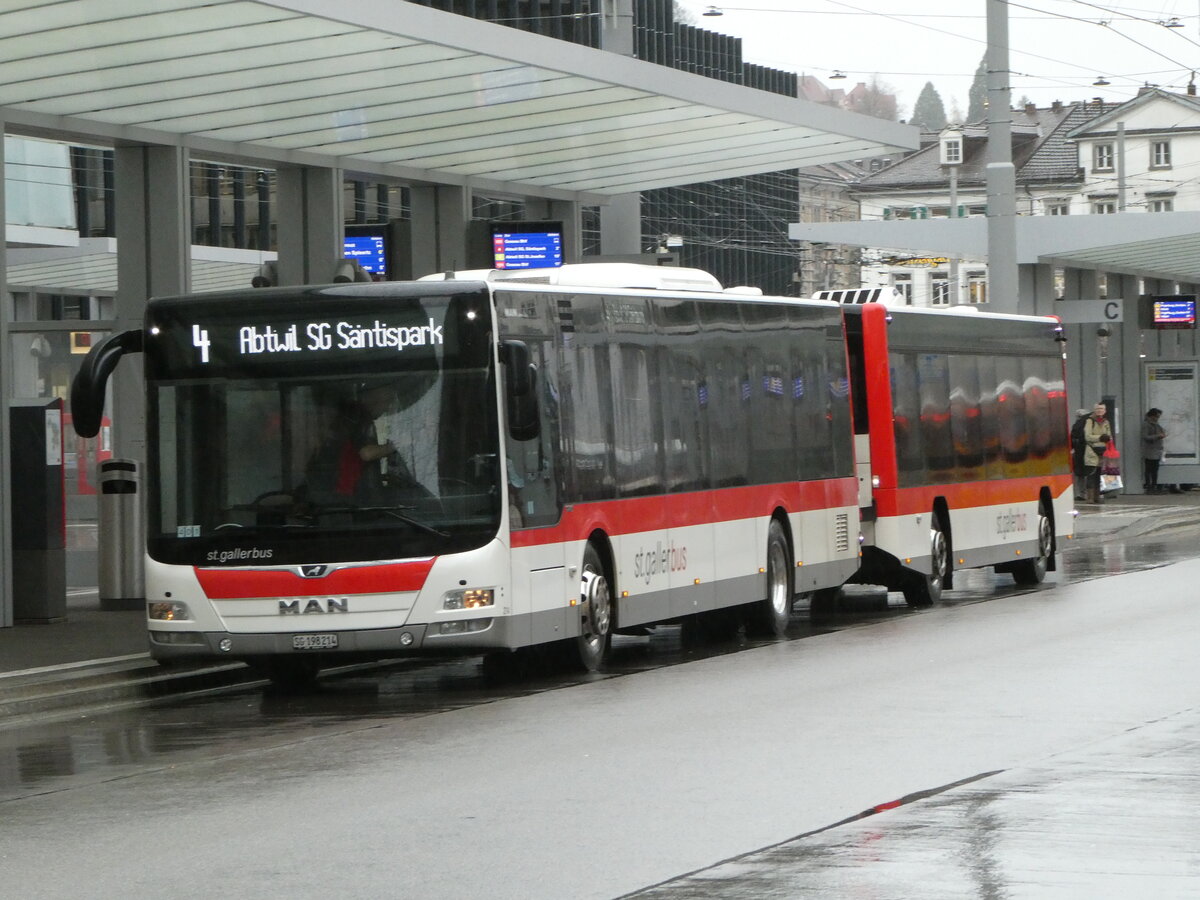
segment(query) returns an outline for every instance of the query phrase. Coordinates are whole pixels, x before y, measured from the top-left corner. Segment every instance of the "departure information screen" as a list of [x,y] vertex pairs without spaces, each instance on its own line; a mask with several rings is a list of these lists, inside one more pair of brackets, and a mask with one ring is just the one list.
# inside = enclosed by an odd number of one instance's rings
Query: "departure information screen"
[[493,267],[497,269],[527,269],[563,266],[563,237],[561,228],[529,226],[519,229],[498,225],[493,227],[492,238]]

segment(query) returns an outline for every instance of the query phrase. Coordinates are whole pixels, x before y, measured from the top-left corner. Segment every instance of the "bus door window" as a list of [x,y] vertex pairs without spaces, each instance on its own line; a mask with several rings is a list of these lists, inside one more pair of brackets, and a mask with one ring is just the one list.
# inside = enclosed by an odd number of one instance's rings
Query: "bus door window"
[[752,480],[757,483],[776,483],[794,480],[796,476],[795,446],[791,438],[791,421],[794,410],[789,355],[790,346],[786,307],[763,304],[743,307],[743,324],[746,334],[743,364],[750,389],[748,416],[752,426],[749,431],[754,446],[752,472]]
[[[828,387],[826,402],[824,433],[827,439],[830,450],[825,458],[832,467],[820,471],[820,477],[845,476],[854,472],[854,461],[851,414],[851,381],[844,345],[843,333],[840,321],[836,321],[824,329],[824,347],[814,346],[814,361],[821,369]],[[863,419],[865,431],[866,416],[864,412]]]
[[534,527],[554,524],[559,520],[561,508],[559,483],[561,443],[560,411],[562,398],[559,391],[557,358],[549,340],[525,337],[532,363],[537,371],[538,412],[540,425],[537,436],[527,441],[516,441],[508,434],[506,466],[509,488],[509,510],[513,527]]

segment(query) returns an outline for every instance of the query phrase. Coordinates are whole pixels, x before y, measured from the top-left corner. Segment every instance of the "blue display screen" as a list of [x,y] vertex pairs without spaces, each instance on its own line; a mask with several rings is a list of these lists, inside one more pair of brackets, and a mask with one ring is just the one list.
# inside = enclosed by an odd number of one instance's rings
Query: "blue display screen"
[[358,262],[365,271],[380,277],[386,276],[386,237],[382,234],[346,235],[344,239],[344,257]]
[[563,266],[562,230],[529,231],[494,229],[492,235],[493,267],[497,269],[523,269]]
[[1194,325],[1196,318],[1196,302],[1194,298],[1186,299],[1155,299],[1153,307],[1153,320],[1155,325]]

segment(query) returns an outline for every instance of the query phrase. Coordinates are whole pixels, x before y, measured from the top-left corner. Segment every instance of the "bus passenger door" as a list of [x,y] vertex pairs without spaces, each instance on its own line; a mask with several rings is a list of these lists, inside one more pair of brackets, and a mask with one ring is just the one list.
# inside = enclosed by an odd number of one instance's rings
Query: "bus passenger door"
[[526,338],[536,375],[537,408],[539,425],[536,435],[526,440],[516,440],[506,427],[506,456],[504,466],[508,500],[508,520],[512,536],[512,611],[519,621],[530,621],[532,643],[538,643],[561,638],[566,634],[569,601],[578,587],[567,582],[564,547],[561,537],[553,528],[561,518],[560,476],[562,471],[557,368],[553,352],[546,341]]

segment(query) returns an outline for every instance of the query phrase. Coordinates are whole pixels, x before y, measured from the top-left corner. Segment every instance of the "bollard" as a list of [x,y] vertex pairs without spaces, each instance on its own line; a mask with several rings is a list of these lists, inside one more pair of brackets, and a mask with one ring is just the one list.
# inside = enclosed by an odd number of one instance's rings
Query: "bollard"
[[102,611],[144,609],[145,599],[144,576],[144,531],[140,490],[140,477],[137,461],[129,459],[110,459],[100,464],[99,489],[98,565],[99,599]]

